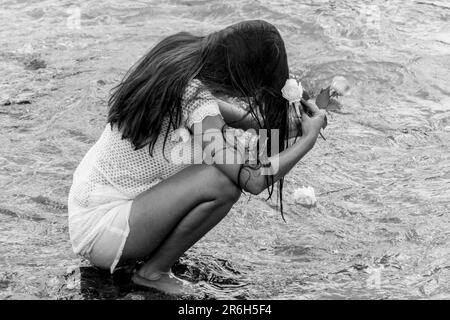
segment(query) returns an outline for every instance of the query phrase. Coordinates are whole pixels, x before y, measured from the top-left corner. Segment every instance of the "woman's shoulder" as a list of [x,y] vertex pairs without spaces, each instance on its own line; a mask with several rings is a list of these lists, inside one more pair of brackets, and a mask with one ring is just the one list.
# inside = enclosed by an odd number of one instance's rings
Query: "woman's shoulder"
[[194,78],[190,80],[187,85],[185,91],[195,89],[193,90],[198,90],[203,89],[201,90],[206,90],[206,88],[200,79],[196,78]]
[[198,99],[204,99],[208,97],[212,97],[211,93],[208,89],[202,82],[201,80],[197,78],[193,78],[193,79],[189,81],[184,90],[183,97],[183,101],[186,103],[193,100]]
[[194,123],[200,122],[207,116],[213,116],[220,115],[220,110],[216,99],[206,86],[199,80],[199,79],[195,78],[189,82],[184,94],[182,103],[183,117],[185,120],[186,125],[189,129]]
[[203,85],[202,81],[201,80],[197,78],[194,78],[187,84],[195,87],[199,87]]

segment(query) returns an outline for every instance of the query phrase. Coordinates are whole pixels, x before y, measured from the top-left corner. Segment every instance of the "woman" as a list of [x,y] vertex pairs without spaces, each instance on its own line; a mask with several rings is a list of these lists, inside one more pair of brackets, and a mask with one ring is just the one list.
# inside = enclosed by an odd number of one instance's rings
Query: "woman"
[[[281,197],[283,176],[312,148],[324,123],[324,114],[314,105],[304,102],[308,112],[301,111],[301,122],[293,126],[289,103],[281,96],[281,90],[289,76],[286,52],[283,40],[275,27],[267,22],[258,20],[241,22],[204,37],[194,36],[188,33],[179,33],[163,39],[130,70],[111,97],[107,125],[101,137],[85,156],[74,174],[74,180],[69,196],[69,230],[74,251],[90,260],[94,265],[114,271],[116,267],[140,261],[146,261],[134,274],[133,281],[137,284],[155,288],[170,293],[183,293],[183,281],[170,274],[170,268],[183,253],[224,218],[243,191],[258,194],[268,187],[270,194],[275,181],[280,183],[279,191]],[[253,164],[248,161],[234,161],[243,158],[237,140],[226,139],[227,127],[243,129],[268,129],[268,146],[278,145],[279,153],[271,146],[268,157],[261,157]],[[194,164],[175,159],[173,150],[181,144],[194,150],[210,150],[211,136],[223,143],[224,148],[216,148],[207,154],[212,161]],[[222,100],[230,97],[245,102],[245,111],[234,104]],[[288,138],[300,136],[292,146],[286,148]],[[277,142],[273,136],[274,132],[279,132]],[[196,152],[188,154],[191,161]],[[195,144],[200,135],[200,145]]]

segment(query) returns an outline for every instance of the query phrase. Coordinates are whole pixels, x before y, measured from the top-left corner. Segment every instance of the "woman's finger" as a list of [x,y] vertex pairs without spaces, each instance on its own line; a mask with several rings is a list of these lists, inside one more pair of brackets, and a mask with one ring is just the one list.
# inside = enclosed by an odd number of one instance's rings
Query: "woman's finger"
[[320,110],[316,105],[312,103],[302,99],[301,102],[303,106],[307,108],[307,110],[309,110],[312,116],[316,115]]
[[305,117],[309,117],[307,113],[305,111],[302,105],[300,105],[298,109],[299,109],[300,113],[302,119],[305,119]]

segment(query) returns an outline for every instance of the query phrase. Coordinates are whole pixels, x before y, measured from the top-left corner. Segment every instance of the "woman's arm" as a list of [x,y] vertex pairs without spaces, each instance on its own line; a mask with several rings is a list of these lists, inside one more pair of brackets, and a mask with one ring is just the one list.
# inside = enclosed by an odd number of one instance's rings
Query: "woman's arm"
[[191,129],[195,134],[202,132],[204,150],[208,151],[207,155],[212,157],[215,165],[223,172],[234,182],[242,186],[244,190],[257,195],[270,185],[285,176],[295,165],[300,160],[311,150],[314,145],[324,120],[325,115],[323,111],[319,111],[316,106],[312,111],[311,117],[306,114],[302,111],[302,137],[292,146],[280,153],[267,159],[270,164],[268,168],[245,164],[241,165],[239,161],[242,157],[238,150],[232,146],[230,146],[230,142],[225,142],[222,135],[222,129],[225,124],[224,120],[219,116],[206,117],[201,123],[194,124]]
[[242,107],[231,103],[220,98],[216,98],[219,106],[220,112],[224,119],[226,124],[230,126],[235,128],[239,128],[244,130],[253,129],[258,130],[260,127],[257,120],[246,110]]
[[[220,110],[226,124],[230,126],[235,128],[239,128],[245,130],[253,129],[257,130],[260,129],[258,122],[248,111],[241,107],[224,100],[216,97]],[[292,109],[289,115],[291,125],[289,129],[289,139],[296,138],[301,135],[301,128],[299,124],[301,123],[301,116]],[[302,101],[308,106],[313,104],[304,100]]]

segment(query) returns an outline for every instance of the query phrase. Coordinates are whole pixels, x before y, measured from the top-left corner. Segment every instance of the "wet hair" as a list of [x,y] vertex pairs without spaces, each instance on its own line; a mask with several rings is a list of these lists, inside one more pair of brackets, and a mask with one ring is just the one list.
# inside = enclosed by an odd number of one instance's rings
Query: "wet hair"
[[[170,128],[177,129],[181,123],[181,103],[185,87],[192,79],[197,78],[212,92],[244,99],[249,103],[249,113],[258,121],[260,128],[268,129],[268,137],[271,137],[270,130],[275,129],[279,130],[279,152],[286,148],[289,131],[288,114],[288,103],[281,95],[281,90],[289,76],[289,71],[285,46],[280,34],[274,25],[262,20],[251,20],[241,22],[205,36],[196,36],[186,32],[178,33],[167,37],[158,43],[130,69],[121,82],[114,90],[109,102],[108,124],[116,125],[121,132],[123,139],[129,139],[137,150],[147,146],[151,155],[157,139],[161,132],[163,119],[168,118],[169,124],[163,140],[165,145]],[[282,194],[283,178],[279,183],[279,197],[282,213]],[[269,199],[273,191],[273,182],[269,182]],[[269,139],[268,146],[272,145]]]

